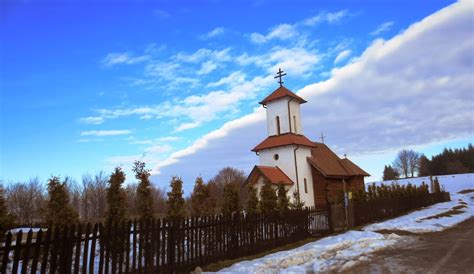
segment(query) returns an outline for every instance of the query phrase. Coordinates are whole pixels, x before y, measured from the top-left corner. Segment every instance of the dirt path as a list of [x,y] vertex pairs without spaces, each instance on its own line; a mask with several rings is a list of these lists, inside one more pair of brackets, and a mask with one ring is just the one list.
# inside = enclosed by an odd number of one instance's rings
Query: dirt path
[[454,227],[441,232],[437,232],[418,235],[410,236],[400,244],[373,254],[370,261],[364,262],[350,269],[347,273],[474,273],[474,218],[471,218]]

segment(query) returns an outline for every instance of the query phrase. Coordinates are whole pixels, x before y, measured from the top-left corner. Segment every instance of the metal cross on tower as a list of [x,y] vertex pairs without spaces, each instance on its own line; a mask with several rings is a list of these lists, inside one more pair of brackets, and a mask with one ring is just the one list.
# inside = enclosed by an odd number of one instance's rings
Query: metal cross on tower
[[321,143],[325,144],[324,143],[324,138],[327,137],[322,134],[324,133],[321,133],[320,140],[321,138]]
[[276,79],[277,78],[279,78],[278,84],[279,82],[280,86],[281,87],[283,83],[282,78],[282,77],[287,75],[287,74],[282,72],[285,72],[281,70],[281,69],[280,67],[278,73],[277,71],[277,76],[273,77]]

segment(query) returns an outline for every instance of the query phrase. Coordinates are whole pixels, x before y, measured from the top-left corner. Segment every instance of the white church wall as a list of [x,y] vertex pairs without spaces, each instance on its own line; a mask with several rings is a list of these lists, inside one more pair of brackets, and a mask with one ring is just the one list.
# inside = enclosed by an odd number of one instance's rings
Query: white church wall
[[288,111],[288,103],[287,105],[288,99],[284,98],[269,102],[266,109],[267,111],[267,128],[269,136],[276,135],[278,134],[277,130],[276,117],[279,116],[280,126],[280,132],[281,134],[289,132]]
[[[300,108],[300,104],[298,101],[292,100],[290,103],[290,111],[292,132],[298,134],[303,134],[303,130],[301,121]],[[295,121],[296,123],[296,131],[295,128]]]
[[[315,206],[314,199],[313,179],[312,176],[311,167],[306,158],[311,156],[311,149],[307,147],[300,147],[297,151],[296,155],[298,168],[298,174],[299,184],[300,198],[305,204],[305,206]],[[304,181],[306,177],[307,193],[305,192]]]
[[[259,154],[260,165],[269,166],[278,166],[295,184],[289,189],[288,193],[290,197],[297,188],[296,183],[296,174],[294,158],[294,150],[297,146],[293,145],[291,146],[286,146],[263,150]],[[300,194],[300,199],[305,202],[305,206],[313,206],[314,204],[313,186],[311,168],[307,161],[307,157],[311,156],[311,152],[310,148],[300,146],[296,152],[296,156],[298,167],[298,179]],[[304,184],[304,177],[307,181],[307,193],[305,193]],[[275,154],[278,154],[278,160],[275,160]]]

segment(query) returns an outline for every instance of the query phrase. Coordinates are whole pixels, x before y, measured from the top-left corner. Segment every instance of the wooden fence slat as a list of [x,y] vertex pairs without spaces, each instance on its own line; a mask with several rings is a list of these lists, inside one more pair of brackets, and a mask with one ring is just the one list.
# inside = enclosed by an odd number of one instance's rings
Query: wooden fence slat
[[135,271],[136,267],[136,263],[137,249],[136,251],[137,245],[137,222],[138,221],[134,220],[133,225],[133,242],[132,259],[132,270]]
[[37,234],[34,246],[35,247],[34,250],[32,263],[31,268],[31,274],[36,274],[38,261],[40,254],[41,246],[42,244],[43,230],[40,228]]
[[3,255],[2,264],[1,273],[7,273],[7,267],[9,263],[9,254],[11,250],[12,234],[11,232],[8,232],[5,240],[5,244],[3,248]]
[[97,222],[94,226],[93,231],[91,247],[91,253],[89,263],[89,273],[94,273],[94,268],[96,249],[96,244],[98,233],[98,225]]
[[27,235],[27,240],[25,245],[24,248],[25,249],[23,258],[22,269],[21,273],[24,274],[28,273],[27,272],[29,261],[30,252],[32,239],[33,231],[34,230],[30,229]]
[[129,273],[130,269],[130,250],[131,252],[130,245],[130,238],[132,222],[129,220],[126,224],[125,237],[126,235],[125,248],[126,253],[125,262],[125,273]]
[[82,224],[78,224],[77,226],[76,237],[75,257],[74,264],[74,274],[78,274],[80,265],[79,266],[80,260],[81,249],[82,237],[82,230],[83,226]]
[[101,222],[99,225],[99,233],[100,237],[99,242],[100,248],[99,253],[100,251],[99,258],[99,266],[98,273],[101,274],[103,273],[104,269],[104,258],[105,248],[106,234],[104,226],[103,226]]
[[46,237],[45,237],[43,253],[41,267],[41,274],[45,274],[47,269],[48,260],[49,252],[49,248],[53,231],[53,227],[49,226],[46,233]]
[[88,223],[86,225],[84,241],[83,257],[81,258],[83,259],[82,266],[82,272],[83,274],[87,274],[87,269],[89,254],[89,240],[91,229],[91,225],[92,224]]
[[14,255],[13,262],[12,273],[17,273],[20,259],[21,247],[23,233],[21,229],[16,235],[16,240],[14,250]]

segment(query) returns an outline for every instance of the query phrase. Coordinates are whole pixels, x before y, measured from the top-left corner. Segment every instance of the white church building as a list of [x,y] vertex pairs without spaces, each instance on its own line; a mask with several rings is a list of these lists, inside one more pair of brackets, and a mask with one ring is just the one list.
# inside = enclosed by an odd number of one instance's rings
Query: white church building
[[301,200],[307,206],[325,207],[328,198],[336,195],[344,188],[348,191],[364,188],[364,177],[370,175],[347,158],[341,159],[323,143],[314,142],[304,136],[303,131],[300,108],[306,101],[282,85],[281,76],[285,75],[280,69],[279,74],[280,86],[259,103],[266,109],[268,137],[251,150],[259,156],[259,164],[253,168],[247,179],[247,183],[251,183],[259,191],[261,186],[265,183],[270,183],[274,185],[283,184],[287,187],[290,198],[294,191],[298,192]]

